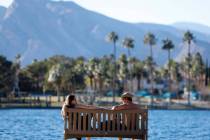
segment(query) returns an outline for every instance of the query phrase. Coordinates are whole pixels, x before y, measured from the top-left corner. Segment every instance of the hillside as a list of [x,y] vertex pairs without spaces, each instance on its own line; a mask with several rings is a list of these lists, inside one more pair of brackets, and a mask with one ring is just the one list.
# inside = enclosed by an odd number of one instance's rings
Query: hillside
[[[23,65],[31,63],[33,59],[43,59],[56,54],[61,54],[73,57],[79,56],[92,57],[100,57],[103,55],[111,54],[113,49],[112,44],[110,44],[105,41],[105,37],[109,32],[114,31],[118,33],[120,38],[117,47],[118,55],[122,53],[127,53],[126,49],[121,47],[122,39],[126,36],[132,36],[135,40],[135,47],[131,53],[135,56],[141,59],[145,59],[149,54],[149,48],[143,44],[143,36],[149,31],[154,33],[158,39],[158,43],[154,50],[155,56],[154,56],[158,64],[165,64],[167,55],[161,48],[160,44],[162,39],[167,37],[173,40],[176,45],[176,47],[172,53],[172,56],[178,60],[186,53],[186,47],[183,47],[182,40],[183,30],[167,25],[162,25],[146,23],[132,24],[134,23],[128,23],[113,19],[97,13],[87,10],[72,2],[65,2],[61,1],[57,2],[48,0],[15,0],[10,7],[5,10],[4,17],[0,24],[0,53],[6,56],[10,59],[14,59],[14,58],[18,52],[22,55],[22,61]],[[197,32],[192,32],[195,34],[197,41],[193,52],[200,51],[205,58],[209,57],[210,49],[210,44],[209,40],[210,36]]]

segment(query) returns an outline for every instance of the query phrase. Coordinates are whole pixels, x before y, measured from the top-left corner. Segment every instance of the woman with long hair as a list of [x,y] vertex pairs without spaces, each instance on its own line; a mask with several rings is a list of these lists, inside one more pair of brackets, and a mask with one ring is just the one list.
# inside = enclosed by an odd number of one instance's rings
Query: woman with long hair
[[65,114],[65,109],[68,108],[72,108],[87,109],[103,109],[101,108],[90,105],[85,105],[77,103],[77,101],[75,95],[68,95],[66,98],[61,111],[61,114],[64,118]]

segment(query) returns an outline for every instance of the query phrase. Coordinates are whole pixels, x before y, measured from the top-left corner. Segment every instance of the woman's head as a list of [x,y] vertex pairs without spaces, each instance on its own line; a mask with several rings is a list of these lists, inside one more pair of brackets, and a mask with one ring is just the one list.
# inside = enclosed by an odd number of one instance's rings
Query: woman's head
[[76,99],[75,95],[68,95],[65,101],[65,104],[71,107],[74,107],[77,102],[76,103]]

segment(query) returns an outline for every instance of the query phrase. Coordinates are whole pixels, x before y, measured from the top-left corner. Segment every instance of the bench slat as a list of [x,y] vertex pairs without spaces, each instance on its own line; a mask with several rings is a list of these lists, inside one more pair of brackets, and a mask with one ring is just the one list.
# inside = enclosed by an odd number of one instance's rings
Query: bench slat
[[112,126],[112,131],[116,131],[116,113],[114,111],[113,115]]
[[125,115],[126,114],[122,113],[122,131],[126,131],[125,130],[126,125],[124,124],[126,124]]
[[78,123],[77,118],[77,113],[75,111],[73,114],[73,120],[72,118],[73,122],[73,131],[76,131],[77,129],[77,121]]
[[103,112],[103,131],[107,130],[106,129],[106,114],[107,113]]
[[98,114],[94,113],[93,112],[92,124],[93,124],[92,128],[93,126],[93,131],[96,131],[96,122],[97,120],[96,115]]
[[136,113],[136,119],[135,117],[136,126],[136,130],[139,130],[139,113]]
[[127,116],[127,131],[130,131],[131,121],[130,113],[129,113],[125,116]]
[[98,115],[98,129],[100,132],[101,128],[101,112],[99,112]]
[[135,126],[136,128],[135,122],[136,118],[135,120],[136,116],[136,113],[131,113],[131,130],[134,131],[135,131]]
[[69,112],[68,111],[69,116],[68,117],[68,126],[69,130],[72,130],[73,128],[72,123],[73,125],[73,115],[72,117],[73,113]]
[[107,113],[108,115],[108,120],[107,125],[107,129],[109,132],[112,128],[111,127],[111,115],[113,115],[109,112]]
[[118,113],[117,116],[117,130],[120,131],[120,127],[121,121],[120,122],[121,118],[121,113]]
[[91,117],[92,113],[88,113],[88,131],[92,130],[91,129],[91,119],[92,115]]
[[87,131],[87,124],[86,126],[87,122],[87,113],[85,111],[83,114],[83,125],[82,123],[83,127],[83,131]]

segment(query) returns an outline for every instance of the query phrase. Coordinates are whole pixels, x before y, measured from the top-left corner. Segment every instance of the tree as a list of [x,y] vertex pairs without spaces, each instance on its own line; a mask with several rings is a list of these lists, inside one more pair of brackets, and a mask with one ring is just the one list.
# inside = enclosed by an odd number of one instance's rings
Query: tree
[[17,54],[16,58],[15,56],[15,61],[13,62],[13,66],[12,66],[15,72],[14,80],[14,84],[13,91],[16,95],[19,95],[19,90],[20,92],[19,85],[19,75],[21,66],[21,62],[20,58],[21,60],[21,55],[19,54]]
[[50,70],[49,73],[48,82],[55,84],[56,88],[56,90],[58,98],[58,102],[60,102],[60,91],[62,76],[63,72],[63,68],[60,64],[56,64],[58,65],[54,65]]
[[195,41],[195,37],[194,37],[193,33],[189,32],[191,31],[186,31],[184,34],[183,38],[183,42],[187,44],[188,50],[188,55],[187,59],[188,67],[187,73],[188,71],[188,87],[187,85],[188,93],[188,105],[190,105],[190,98],[191,84],[191,76],[190,78],[191,74],[190,76],[191,66],[191,58],[192,60],[191,53],[191,46],[194,41]]
[[118,61],[119,66],[119,70],[118,75],[119,79],[121,82],[123,86],[122,86],[124,91],[124,89],[127,90],[128,89],[127,84],[128,86],[127,82],[127,78],[129,73],[128,67],[128,63],[127,58],[125,54],[121,54]]
[[154,34],[153,34],[149,32],[150,33],[147,33],[144,37],[144,44],[147,44],[150,48],[150,58],[147,59],[152,61],[150,62],[152,63],[148,63],[150,64],[149,67],[150,65],[151,80],[151,90],[152,96],[151,105],[153,105],[153,92],[154,88],[153,90],[154,86],[154,82],[153,67],[153,46],[156,45],[157,40]]
[[144,71],[144,63],[134,57],[133,56],[130,60],[131,65],[132,63],[131,71],[132,72],[130,72],[132,77],[137,79],[137,90],[140,90],[141,88],[141,81],[143,77]]
[[[43,89],[45,78],[46,75],[48,71],[48,66],[46,61],[36,61],[38,60],[34,61],[31,65],[29,65],[23,70],[25,70],[25,74],[26,74],[29,76],[27,77],[31,79],[33,84],[32,86],[32,90],[35,91],[42,91]],[[22,82],[21,80],[20,82]]]
[[202,57],[200,53],[196,53],[194,57],[193,56],[192,65],[193,63],[192,68],[192,76],[194,79],[194,80],[198,86],[201,86],[202,82],[201,79],[202,81],[202,75],[204,75],[205,71],[205,67]]
[[168,73],[169,87],[169,92],[171,89],[171,62],[170,64],[171,58],[171,52],[170,54],[172,48],[173,50],[174,46],[174,45],[172,41],[167,38],[168,39],[166,39],[162,41],[163,43],[162,49],[167,51],[168,53]]
[[7,96],[10,91],[11,93],[13,86],[14,82],[15,72],[13,68],[12,62],[8,60],[7,59],[7,58],[1,55],[0,56],[0,82],[1,80],[0,85],[0,97],[5,96]]
[[116,33],[114,31],[110,32],[107,36],[107,41],[113,43],[114,49],[113,48],[114,62],[114,71],[113,84],[112,83],[113,87],[113,102],[115,102],[115,92],[116,88],[115,90],[116,86],[116,69],[117,71],[116,66],[116,42],[117,42],[119,38],[117,34],[118,33]]
[[128,55],[129,59],[131,55],[130,49],[133,49],[134,47],[134,42],[133,38],[127,37],[123,40],[122,45],[122,46],[128,49]]
[[128,66],[128,78],[130,81],[129,85],[130,84],[129,88],[131,88],[128,90],[132,90],[132,82],[131,75],[130,70],[131,72],[131,66],[130,62],[129,62],[131,58],[131,54],[130,49],[133,49],[134,47],[134,40],[132,38],[128,37],[126,37],[123,41],[122,46],[128,49],[128,63],[129,61]]

